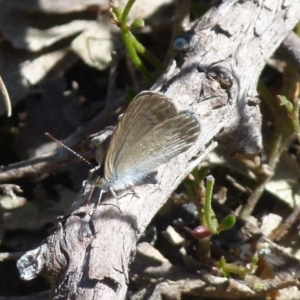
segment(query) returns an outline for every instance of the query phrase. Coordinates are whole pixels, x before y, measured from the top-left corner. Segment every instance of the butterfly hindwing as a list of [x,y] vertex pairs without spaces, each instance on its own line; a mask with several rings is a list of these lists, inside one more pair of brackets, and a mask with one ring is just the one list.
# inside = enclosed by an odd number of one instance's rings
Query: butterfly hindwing
[[137,182],[153,169],[166,162],[185,151],[193,145],[199,136],[200,128],[199,119],[189,113],[183,113],[160,123],[155,126],[149,131],[131,147],[129,155],[120,161],[117,167],[116,172],[118,178],[123,178],[128,175],[137,177],[135,181]]
[[[171,118],[175,117],[177,115],[177,111],[173,103],[165,95],[158,93],[149,91],[145,91],[138,94],[132,101],[120,120],[113,133],[105,159],[104,174],[107,181],[117,177],[117,170],[122,166],[124,166],[124,161],[131,155],[139,156],[141,153],[133,153],[132,150],[133,146],[138,144],[140,140],[144,139],[151,130],[156,126]],[[126,168],[130,166],[127,165]]]

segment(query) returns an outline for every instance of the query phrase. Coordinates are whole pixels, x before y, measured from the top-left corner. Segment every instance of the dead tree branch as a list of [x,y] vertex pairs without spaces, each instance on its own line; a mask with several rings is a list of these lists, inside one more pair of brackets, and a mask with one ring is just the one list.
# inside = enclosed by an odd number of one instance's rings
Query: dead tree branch
[[56,284],[56,297],[62,299],[124,299],[127,291],[129,265],[134,256],[137,241],[148,224],[182,180],[202,161],[206,154],[215,147],[215,140],[230,153],[241,153],[248,156],[256,156],[262,150],[261,133],[261,118],[256,89],[259,76],[267,61],[300,19],[300,0],[288,1],[277,0],[269,1],[240,1],[231,0],[223,2],[220,6],[212,8],[203,18],[194,23],[190,31],[182,35],[188,44],[180,58],[171,62],[167,70],[157,81],[153,89],[164,93],[173,100],[179,110],[195,110],[201,119],[201,134],[197,143],[187,152],[158,169],[157,183],[140,186],[135,188],[136,195],[126,192],[119,198],[122,214],[114,207],[115,201],[108,195],[102,205],[95,207],[97,195],[93,197],[91,204],[83,205],[89,193],[87,186],[79,196],[69,217],[59,225],[55,233],[39,248],[24,255],[19,261],[18,265],[23,278],[30,279],[41,273]]

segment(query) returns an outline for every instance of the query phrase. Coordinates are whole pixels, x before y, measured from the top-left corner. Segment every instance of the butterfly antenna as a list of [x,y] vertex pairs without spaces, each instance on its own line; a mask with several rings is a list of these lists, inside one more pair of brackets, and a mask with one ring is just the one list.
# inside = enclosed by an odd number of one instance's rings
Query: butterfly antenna
[[92,164],[79,154],[77,153],[67,146],[52,136],[50,133],[46,132],[45,135],[50,139],[51,139],[75,155],[81,159],[89,165],[94,168],[94,166]]

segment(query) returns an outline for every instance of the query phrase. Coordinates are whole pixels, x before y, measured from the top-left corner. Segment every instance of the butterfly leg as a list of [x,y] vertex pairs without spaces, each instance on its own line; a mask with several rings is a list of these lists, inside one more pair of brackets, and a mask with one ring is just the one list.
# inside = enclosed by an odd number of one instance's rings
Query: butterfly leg
[[132,193],[135,197],[140,198],[136,192],[135,193],[134,187],[130,187],[130,189]]
[[104,193],[102,189],[101,188],[98,200],[97,205],[98,207],[100,205],[103,194]]
[[[87,205],[90,203],[91,198],[96,186],[94,185],[90,179],[86,180],[83,183],[84,194],[88,194],[88,196],[85,201],[84,203]],[[89,190],[86,192],[84,191]]]
[[116,199],[117,205],[116,207],[118,208],[121,213],[122,213],[121,209],[120,208],[119,201],[118,203],[118,198],[115,192],[112,188],[109,188],[110,191],[114,198]]

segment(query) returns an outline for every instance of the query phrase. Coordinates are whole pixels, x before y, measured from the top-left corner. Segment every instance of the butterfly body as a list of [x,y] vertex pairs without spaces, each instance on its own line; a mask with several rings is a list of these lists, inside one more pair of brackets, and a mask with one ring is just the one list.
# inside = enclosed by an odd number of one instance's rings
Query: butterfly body
[[[99,179],[96,184],[97,186],[103,190],[103,192],[107,192],[110,190],[119,191],[127,189],[141,182],[144,177],[144,176],[136,174],[128,174],[120,178],[111,179],[107,180],[104,178]],[[137,180],[137,179],[141,179],[142,180]]]

